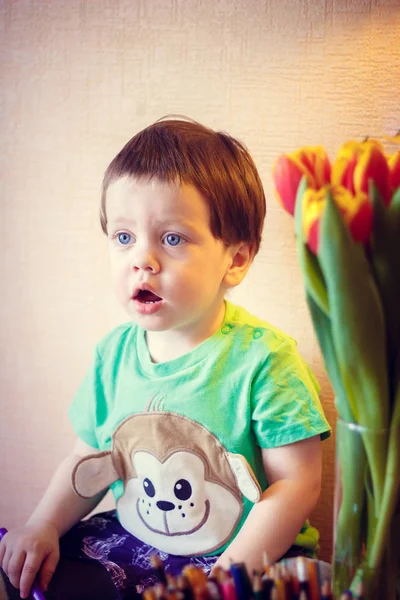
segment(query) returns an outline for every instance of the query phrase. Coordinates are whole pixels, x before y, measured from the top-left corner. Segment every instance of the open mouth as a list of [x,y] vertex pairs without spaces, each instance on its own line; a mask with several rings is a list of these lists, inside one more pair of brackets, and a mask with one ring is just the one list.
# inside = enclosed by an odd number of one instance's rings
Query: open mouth
[[135,295],[134,300],[144,304],[152,304],[158,302],[162,300],[162,298],[161,298],[152,292],[148,290],[139,290],[137,294]]

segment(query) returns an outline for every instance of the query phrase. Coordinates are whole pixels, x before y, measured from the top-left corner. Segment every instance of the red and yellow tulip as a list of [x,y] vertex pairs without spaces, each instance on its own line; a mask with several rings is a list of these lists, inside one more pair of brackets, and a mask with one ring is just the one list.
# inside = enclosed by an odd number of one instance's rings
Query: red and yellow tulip
[[400,188],[400,150],[399,150],[388,158],[388,164],[390,172],[390,186],[393,193]]
[[294,215],[295,206],[297,191],[301,179],[305,176],[307,180],[307,184],[309,188],[316,190],[320,189],[330,181],[331,167],[328,157],[323,147],[318,146],[314,147],[305,147],[293,153],[279,157],[273,167],[273,177],[275,188],[275,192],[284,209],[292,215]]
[[319,225],[326,203],[327,193],[330,189],[331,194],[343,217],[344,221],[347,225],[354,241],[365,244],[369,241],[372,232],[373,218],[373,212],[371,203],[364,192],[358,192],[355,196],[343,186],[326,186],[318,190],[306,189],[303,198],[302,212],[303,218],[302,222],[304,238],[309,248],[314,254],[318,254],[319,234]]
[[[335,392],[338,415],[344,422],[360,427],[363,432],[361,451],[348,442],[338,444],[338,456],[346,455],[341,467],[342,500],[340,504],[335,532],[333,584],[337,598],[361,579],[365,585],[365,598],[396,598],[396,573],[400,583],[400,566],[395,562],[400,553],[400,537],[395,533],[399,522],[400,492],[400,315],[398,308],[400,288],[400,150],[387,157],[379,140],[369,139],[363,142],[350,141],[341,146],[332,168],[323,147],[305,148],[277,159],[273,171],[275,190],[285,210],[294,215],[298,255],[304,278],[307,303],[328,374]],[[391,144],[400,142],[400,133],[386,141]],[[353,509],[357,506],[363,509],[357,512]]]
[[393,136],[384,136],[384,139],[388,142],[392,144],[400,144],[400,131]]
[[390,203],[391,197],[390,169],[381,144],[378,140],[373,139],[369,139],[363,142],[357,142],[351,141],[344,144],[339,151],[336,159],[332,167],[332,175],[331,180],[333,185],[343,186],[349,190],[353,196],[363,193],[368,194],[370,181],[373,181],[378,190],[383,201],[386,206]]

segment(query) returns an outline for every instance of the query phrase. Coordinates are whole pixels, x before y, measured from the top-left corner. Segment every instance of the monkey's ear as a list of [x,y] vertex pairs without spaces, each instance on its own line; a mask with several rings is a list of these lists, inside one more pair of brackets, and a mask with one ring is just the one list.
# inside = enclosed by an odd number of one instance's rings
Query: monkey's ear
[[91,498],[106,488],[112,483],[119,479],[119,477],[115,469],[112,461],[111,452],[103,452],[95,454],[84,456],[75,466],[72,473],[72,485],[76,493],[83,498]]
[[255,503],[259,501],[261,496],[261,488],[250,466],[246,460],[242,455],[227,452],[227,458],[237,481],[241,493],[252,502]]

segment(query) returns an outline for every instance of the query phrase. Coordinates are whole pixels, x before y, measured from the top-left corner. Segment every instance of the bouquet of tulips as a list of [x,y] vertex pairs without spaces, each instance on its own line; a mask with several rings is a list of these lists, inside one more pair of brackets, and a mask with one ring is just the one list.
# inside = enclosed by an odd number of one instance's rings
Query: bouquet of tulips
[[[338,436],[337,457],[341,470],[341,501],[335,526],[334,583],[337,595],[354,586],[363,577],[366,598],[378,597],[393,600],[398,596],[400,548],[400,219],[400,149],[388,156],[380,139],[367,139],[362,142],[349,141],[340,148],[335,161],[331,163],[323,147],[306,147],[287,155],[280,156],[273,167],[273,177],[276,194],[285,210],[294,216],[298,255],[304,279],[307,302],[324,361],[334,392],[339,421],[358,430],[362,450],[349,438]],[[391,144],[400,143],[400,135],[385,139]]]

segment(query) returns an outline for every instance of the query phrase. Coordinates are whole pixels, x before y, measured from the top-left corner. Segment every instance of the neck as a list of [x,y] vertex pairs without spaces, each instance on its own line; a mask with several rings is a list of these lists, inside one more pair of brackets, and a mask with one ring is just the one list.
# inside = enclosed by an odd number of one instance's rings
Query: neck
[[184,328],[178,329],[172,329],[165,331],[146,331],[146,342],[151,358],[154,363],[159,363],[169,361],[184,355],[192,350],[214,334],[221,326],[223,322],[225,314],[225,302],[222,303],[218,311],[205,323],[203,319],[197,326],[191,329],[190,334]]

